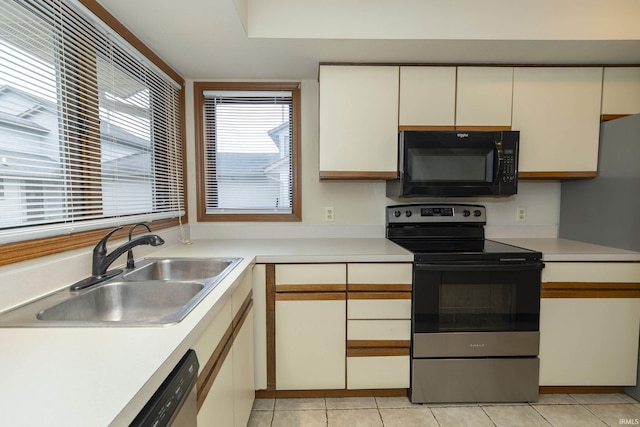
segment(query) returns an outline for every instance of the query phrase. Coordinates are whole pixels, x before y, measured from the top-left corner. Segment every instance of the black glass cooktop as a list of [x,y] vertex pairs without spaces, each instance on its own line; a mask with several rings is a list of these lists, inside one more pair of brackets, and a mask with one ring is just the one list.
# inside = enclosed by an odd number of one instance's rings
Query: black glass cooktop
[[431,241],[427,243],[423,241],[413,241],[409,238],[402,241],[393,241],[408,250],[414,253],[414,258],[416,262],[453,261],[494,261],[517,262],[525,262],[538,261],[542,259],[542,255],[540,252],[507,244],[485,239],[473,241],[466,240],[458,241],[452,240],[440,241]]

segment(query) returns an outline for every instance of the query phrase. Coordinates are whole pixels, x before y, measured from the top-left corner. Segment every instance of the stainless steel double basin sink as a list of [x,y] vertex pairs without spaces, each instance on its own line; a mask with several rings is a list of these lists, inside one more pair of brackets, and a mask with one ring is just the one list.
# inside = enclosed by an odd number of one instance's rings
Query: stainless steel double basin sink
[[0,327],[40,327],[149,326],[167,325],[179,322],[201,302],[228,274],[243,258],[146,258],[137,262],[138,266],[105,282],[80,291],[61,290],[7,312],[0,315]]

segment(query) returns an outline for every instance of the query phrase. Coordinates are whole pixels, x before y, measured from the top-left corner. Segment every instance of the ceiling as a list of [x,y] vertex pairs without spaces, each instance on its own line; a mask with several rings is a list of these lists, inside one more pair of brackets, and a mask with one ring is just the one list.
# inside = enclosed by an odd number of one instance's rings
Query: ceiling
[[602,64],[607,63],[640,64],[640,40],[460,40],[426,39],[400,40],[293,38],[249,38],[238,14],[234,0],[116,0],[97,0],[114,16],[180,74],[187,79],[297,79],[317,79],[318,62],[452,63],[563,64]]

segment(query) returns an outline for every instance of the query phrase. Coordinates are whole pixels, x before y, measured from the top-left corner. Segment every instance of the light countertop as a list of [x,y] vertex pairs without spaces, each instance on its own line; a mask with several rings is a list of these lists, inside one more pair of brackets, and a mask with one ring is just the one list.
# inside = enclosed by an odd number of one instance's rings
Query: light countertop
[[[151,255],[161,257],[244,257],[242,262],[179,324],[161,327],[32,328],[0,328],[0,340],[4,349],[0,354],[0,376],[3,386],[0,390],[0,425],[15,426],[120,426],[128,425],[175,365],[213,319],[254,263],[373,262],[411,262],[414,257],[411,253],[383,238],[327,239],[198,240],[189,245],[177,244],[162,248]],[[546,261],[640,261],[640,253],[557,239],[492,239],[542,251]]]
[[617,262],[625,261],[632,262],[636,262],[640,261],[640,252],[631,251],[576,241],[558,238],[491,238],[497,241],[542,252],[544,261],[549,262]]
[[94,426],[124,426],[128,425],[177,363],[217,314],[255,262],[412,262],[412,254],[384,239],[375,239],[300,239],[278,240],[234,240],[196,241],[190,245],[177,244],[160,249],[152,256],[207,257],[244,257],[243,261],[180,323],[162,327],[30,328],[0,328],[0,340],[3,350],[0,354],[0,376],[3,385],[0,389],[0,425],[5,426],[89,427]]

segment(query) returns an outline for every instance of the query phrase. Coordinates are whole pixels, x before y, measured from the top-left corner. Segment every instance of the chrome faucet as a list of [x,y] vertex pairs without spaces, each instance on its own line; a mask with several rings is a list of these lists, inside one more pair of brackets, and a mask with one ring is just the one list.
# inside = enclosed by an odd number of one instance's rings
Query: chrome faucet
[[73,284],[70,289],[72,291],[79,290],[87,287],[107,280],[121,273],[120,269],[107,271],[108,267],[120,256],[134,247],[141,245],[147,245],[156,246],[164,244],[164,240],[160,237],[156,235],[150,234],[143,235],[126,242],[107,255],[106,241],[116,232],[123,228],[117,227],[105,235],[98,243],[93,250],[92,263],[92,276]]
[[[127,261],[126,268],[129,269],[133,269],[135,266],[135,262],[133,257],[133,253],[132,249],[129,249],[127,253]],[[145,223],[137,223],[133,225],[132,225],[129,230],[129,241],[133,240],[132,239],[132,235],[134,230],[137,226],[143,226],[148,230],[146,231],[151,232],[151,230],[149,226]]]

